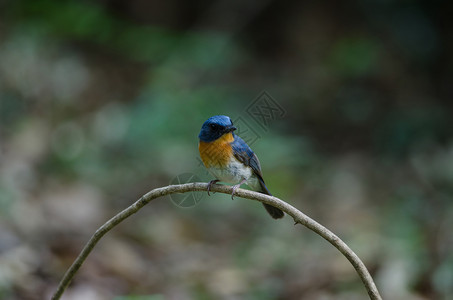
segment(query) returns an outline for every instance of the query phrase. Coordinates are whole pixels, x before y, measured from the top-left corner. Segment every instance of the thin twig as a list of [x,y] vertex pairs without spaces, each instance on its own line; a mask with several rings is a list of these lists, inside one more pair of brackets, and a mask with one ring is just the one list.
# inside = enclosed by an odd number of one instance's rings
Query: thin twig
[[[339,250],[351,263],[364,284],[369,296],[373,300],[382,300],[382,299],[372,278],[365,265],[355,253],[337,236],[325,227],[315,221],[287,203],[275,197],[243,189],[237,189],[235,195],[246,199],[255,200],[274,206],[282,210],[293,218],[296,224],[299,223],[305,226],[325,239]],[[140,209],[154,199],[167,195],[177,193],[182,193],[194,191],[207,191],[208,183],[185,183],[187,184],[173,185],[154,189],[143,196],[133,204],[112,218],[99,228],[90,239],[74,262],[65,274],[51,300],[56,300],[60,298],[77,272],[97,243],[107,232]],[[212,185],[210,191],[228,194],[232,194],[232,187],[223,185]]]

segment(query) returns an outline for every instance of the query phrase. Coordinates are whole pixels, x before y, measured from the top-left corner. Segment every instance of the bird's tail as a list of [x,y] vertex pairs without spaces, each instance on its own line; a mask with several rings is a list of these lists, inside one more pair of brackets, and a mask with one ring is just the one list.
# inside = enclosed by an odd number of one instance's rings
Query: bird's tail
[[[263,203],[263,205],[272,218],[277,219],[283,218],[284,214],[283,211],[273,206]],[[258,180],[260,181],[261,190],[258,192],[269,195],[273,196],[272,195],[262,180]]]

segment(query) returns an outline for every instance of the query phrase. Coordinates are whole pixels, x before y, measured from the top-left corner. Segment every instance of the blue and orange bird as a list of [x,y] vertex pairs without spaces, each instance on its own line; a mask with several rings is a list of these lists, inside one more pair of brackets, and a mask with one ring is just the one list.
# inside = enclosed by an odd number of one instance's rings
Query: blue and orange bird
[[[220,181],[228,183],[235,184],[233,187],[232,197],[234,196],[235,190],[245,183],[253,190],[264,194],[271,195],[265,184],[261,170],[260,163],[257,156],[247,144],[238,136],[233,132],[238,128],[235,128],[232,121],[228,116],[218,115],[210,118],[203,123],[199,136],[199,148],[200,156],[209,173],[216,178],[209,182],[208,193],[212,185]],[[263,203],[266,210],[275,220],[281,218],[285,215],[281,210],[272,206]]]

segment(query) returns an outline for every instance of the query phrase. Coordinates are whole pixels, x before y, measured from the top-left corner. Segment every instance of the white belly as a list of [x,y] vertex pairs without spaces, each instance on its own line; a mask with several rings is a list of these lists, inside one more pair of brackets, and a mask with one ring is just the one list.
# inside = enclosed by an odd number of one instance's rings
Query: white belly
[[232,184],[237,184],[241,182],[241,181],[245,179],[247,185],[254,190],[259,190],[260,187],[259,182],[256,176],[253,172],[251,168],[244,165],[236,159],[237,158],[232,157],[227,167],[225,168],[220,168],[214,167],[208,168],[209,173],[220,181]]

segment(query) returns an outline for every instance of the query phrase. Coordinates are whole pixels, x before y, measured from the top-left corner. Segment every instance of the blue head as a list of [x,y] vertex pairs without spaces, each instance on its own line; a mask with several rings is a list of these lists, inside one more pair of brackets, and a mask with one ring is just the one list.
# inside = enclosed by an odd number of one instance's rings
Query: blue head
[[210,118],[203,124],[198,137],[201,141],[206,142],[210,142],[214,141],[222,136],[223,134],[231,132],[237,129],[237,128],[233,126],[233,122],[231,120],[228,116],[218,115]]

